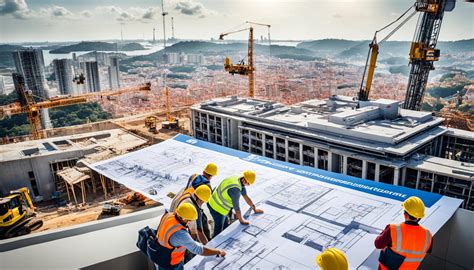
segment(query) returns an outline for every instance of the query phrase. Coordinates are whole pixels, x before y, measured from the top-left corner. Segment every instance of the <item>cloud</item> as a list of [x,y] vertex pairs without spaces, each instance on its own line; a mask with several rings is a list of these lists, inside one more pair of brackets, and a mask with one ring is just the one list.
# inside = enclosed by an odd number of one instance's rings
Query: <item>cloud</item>
[[45,8],[41,9],[40,12],[45,15],[58,18],[71,18],[74,14],[67,9],[63,7],[59,6],[51,6],[53,7]]
[[91,15],[93,15],[91,11],[87,10],[85,10],[81,12],[81,15],[84,17],[89,18],[93,16]]
[[27,19],[31,14],[31,13],[29,9],[25,0],[2,0],[4,1],[0,1],[0,16],[7,15],[11,15],[18,19]]
[[154,8],[150,8],[146,9],[134,7],[133,8],[129,8],[125,10],[119,7],[113,6],[101,6],[97,7],[95,11],[99,13],[103,13],[112,14],[116,20],[122,23],[129,22],[148,22],[153,19],[154,19],[156,14],[159,14],[159,10]]
[[204,6],[201,3],[192,1],[193,0],[182,0],[178,2],[177,2],[174,8],[176,10],[185,15],[193,16],[197,16],[200,18],[204,18],[205,16],[208,12]]

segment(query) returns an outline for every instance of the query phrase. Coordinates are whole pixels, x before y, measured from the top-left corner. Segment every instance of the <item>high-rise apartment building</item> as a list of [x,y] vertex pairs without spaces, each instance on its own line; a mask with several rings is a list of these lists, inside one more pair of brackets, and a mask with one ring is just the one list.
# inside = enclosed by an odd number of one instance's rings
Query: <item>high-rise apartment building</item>
[[109,82],[109,86],[111,90],[116,90],[120,88],[120,79],[119,62],[119,58],[113,56],[109,58],[109,62],[110,64],[108,68]]
[[[49,98],[49,89],[46,82],[44,71],[44,62],[43,53],[41,49],[31,48],[19,50],[12,53],[15,64],[17,71],[24,79],[26,90],[32,91],[33,97],[35,100],[39,100]],[[41,120],[43,128],[53,128],[50,120],[49,115],[48,109],[41,109]]]
[[82,65],[82,69],[84,73],[86,80],[86,87],[88,92],[100,92],[100,82],[99,71],[98,62],[96,61],[90,61],[81,63]]
[[72,61],[69,59],[54,59],[53,62],[54,69],[56,80],[58,84],[58,89],[60,93],[60,94],[64,95],[73,94],[73,90],[72,81],[74,76],[73,73],[73,68]]

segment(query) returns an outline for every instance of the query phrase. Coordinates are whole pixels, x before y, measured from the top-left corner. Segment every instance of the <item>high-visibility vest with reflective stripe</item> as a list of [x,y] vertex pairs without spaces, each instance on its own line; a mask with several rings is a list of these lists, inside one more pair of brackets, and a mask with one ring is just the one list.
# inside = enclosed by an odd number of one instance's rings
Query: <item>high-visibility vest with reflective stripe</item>
[[213,192],[211,197],[208,202],[211,207],[217,212],[223,215],[227,215],[232,207],[232,200],[227,191],[232,188],[238,188],[241,192],[242,188],[242,185],[240,181],[240,176],[231,176],[231,177],[224,179],[220,184]]
[[158,243],[161,248],[158,252],[160,255],[160,261],[159,265],[163,267],[167,267],[169,265],[177,265],[183,261],[186,249],[185,247],[181,246],[177,247],[173,247],[169,242],[172,235],[178,231],[182,230],[186,230],[186,227],[179,222],[176,218],[175,213],[166,213],[162,218],[159,225],[157,232],[157,239]]
[[188,187],[190,188],[183,189],[179,192],[176,195],[173,199],[170,206],[170,212],[175,212],[176,210],[176,209],[182,201],[188,198],[191,198],[192,194],[194,194],[194,190],[195,191],[193,187]]
[[432,242],[432,235],[429,230],[420,225],[411,225],[403,223],[399,224],[390,224],[390,232],[392,244],[391,249],[396,253],[405,257],[405,258],[402,264],[399,268],[401,270],[413,270],[417,269],[424,258]]

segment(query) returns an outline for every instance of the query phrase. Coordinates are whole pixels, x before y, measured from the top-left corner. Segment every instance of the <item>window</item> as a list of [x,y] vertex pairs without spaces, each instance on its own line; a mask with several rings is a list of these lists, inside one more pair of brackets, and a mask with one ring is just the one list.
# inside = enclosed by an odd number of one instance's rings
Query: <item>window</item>
[[35,178],[34,172],[33,171],[29,171],[31,172],[28,172],[28,174],[31,186],[33,193],[35,196],[39,196],[39,192],[37,182]]

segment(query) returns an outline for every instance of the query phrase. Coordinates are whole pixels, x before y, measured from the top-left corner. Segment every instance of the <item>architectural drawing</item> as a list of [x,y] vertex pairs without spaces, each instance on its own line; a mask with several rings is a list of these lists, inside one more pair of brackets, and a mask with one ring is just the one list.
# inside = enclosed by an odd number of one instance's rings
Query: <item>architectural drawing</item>
[[[302,169],[291,164],[272,164],[270,159],[259,162],[264,158],[248,154],[230,155],[228,149],[205,143],[180,134],[176,139],[166,141],[132,153],[91,165],[91,168],[107,177],[168,206],[171,200],[167,195],[177,192],[183,188],[191,174],[200,173],[207,162],[215,162],[219,167],[219,174],[210,181],[213,187],[217,186],[223,179],[232,175],[238,175],[249,168],[257,172],[257,182],[247,188],[247,192],[257,206],[264,210],[264,214],[245,213],[251,225],[245,226],[236,222],[232,224],[221,234],[209,242],[210,246],[225,249],[228,255],[223,258],[197,256],[185,265],[188,269],[314,269],[316,256],[327,247],[336,247],[345,251],[352,269],[358,269],[374,251],[373,240],[388,223],[401,222],[401,201],[385,196],[358,190],[323,181],[316,177],[312,179],[295,173]],[[446,205],[433,204],[427,211],[431,214],[423,221],[437,224],[441,220],[447,221],[461,203],[453,198],[439,197],[450,203]],[[364,181],[368,188],[380,188],[379,183],[371,181]],[[315,170],[314,172],[304,172],[324,176],[324,171]],[[242,199],[241,204],[242,209],[250,209]],[[324,177],[347,177],[331,174]]]

